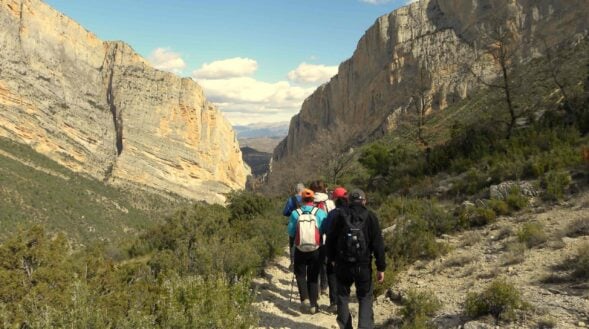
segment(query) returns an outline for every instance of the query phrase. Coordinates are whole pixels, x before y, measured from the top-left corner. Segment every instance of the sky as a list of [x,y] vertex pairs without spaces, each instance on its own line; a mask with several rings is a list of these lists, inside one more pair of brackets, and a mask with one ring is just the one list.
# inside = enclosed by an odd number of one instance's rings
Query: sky
[[408,0],[154,0],[45,0],[49,5],[70,17],[103,40],[121,40],[129,44],[155,67],[185,77],[191,77],[203,87],[207,99],[215,104],[233,125],[244,125],[256,123],[289,121],[294,114],[298,113],[303,102],[316,88],[336,74],[338,65],[352,56],[358,41],[368,28],[373,25],[377,18],[407,4]]

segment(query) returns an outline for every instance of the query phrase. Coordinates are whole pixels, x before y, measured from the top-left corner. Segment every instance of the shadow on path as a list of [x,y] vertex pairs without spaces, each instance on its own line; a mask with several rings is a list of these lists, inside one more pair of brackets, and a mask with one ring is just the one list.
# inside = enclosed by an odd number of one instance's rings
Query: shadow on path
[[324,327],[318,326],[313,324],[298,322],[278,315],[265,312],[260,312],[260,321],[259,326],[268,328],[281,327],[302,329],[325,329]]

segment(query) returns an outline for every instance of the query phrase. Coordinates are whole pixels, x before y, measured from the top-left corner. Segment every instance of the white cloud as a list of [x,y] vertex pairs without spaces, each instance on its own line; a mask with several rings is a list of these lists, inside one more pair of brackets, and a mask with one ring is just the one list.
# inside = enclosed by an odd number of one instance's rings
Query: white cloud
[[301,83],[310,83],[319,84],[323,83],[327,81],[333,76],[337,73],[338,67],[336,66],[331,66],[308,64],[303,61],[296,69],[289,72],[288,75],[289,80]]
[[302,63],[288,74],[289,79],[275,82],[266,82],[247,75],[252,75],[257,70],[257,62],[251,59],[235,58],[234,59],[217,61],[204,65],[200,69],[193,72],[193,79],[201,85],[208,100],[215,104],[232,124],[247,124],[257,122],[288,121],[294,115],[299,112],[303,102],[316,88],[320,84],[327,80],[337,72],[337,67]]
[[270,83],[257,80],[251,77],[235,77],[226,79],[195,79],[203,87],[207,99],[214,103],[219,109],[223,111],[232,124],[243,124],[262,121],[283,121],[288,120],[299,111],[303,101],[314,91],[315,87],[302,87],[293,85],[287,81],[281,81]]
[[172,72],[178,74],[182,72],[186,65],[180,54],[172,51],[168,48],[156,48],[149,56],[148,61],[156,68],[165,71]]
[[405,4],[408,5],[412,3],[418,2],[420,0],[407,0]]
[[248,76],[254,73],[257,69],[258,65],[255,60],[247,58],[236,57],[228,59],[215,61],[211,63],[206,63],[201,66],[202,67],[192,72],[193,77],[200,79],[222,79]]

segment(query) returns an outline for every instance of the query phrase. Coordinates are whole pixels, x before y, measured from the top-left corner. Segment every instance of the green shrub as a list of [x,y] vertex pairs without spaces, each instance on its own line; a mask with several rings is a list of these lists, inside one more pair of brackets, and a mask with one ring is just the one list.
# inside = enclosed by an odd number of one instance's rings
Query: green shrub
[[550,318],[542,318],[544,319],[540,319],[537,323],[537,328],[540,329],[549,329],[556,328],[557,326],[556,322],[554,319]]
[[487,225],[495,221],[496,219],[496,215],[492,208],[484,207],[467,206],[461,209],[458,215],[460,222],[463,227],[479,227]]
[[517,211],[521,210],[525,208],[529,205],[529,201],[528,197],[527,197],[521,193],[521,191],[519,187],[513,187],[510,191],[506,198],[506,201],[509,206],[510,209]]
[[415,290],[409,290],[403,302],[403,307],[401,311],[401,315],[403,319],[403,324],[402,328],[433,328],[428,323],[432,316],[440,309],[442,305],[438,298],[431,292],[427,291],[419,292]]
[[510,211],[509,206],[505,201],[497,199],[491,199],[487,202],[487,206],[493,210],[497,215],[509,215]]
[[584,236],[589,235],[589,218],[581,218],[583,219],[578,219],[570,223],[569,224],[566,228],[564,234],[569,237],[573,237]]
[[578,248],[577,254],[573,262],[573,277],[584,280],[589,280],[589,243],[585,243]]
[[402,217],[397,221],[396,228],[392,234],[385,236],[385,247],[388,254],[391,257],[397,262],[404,263],[412,263],[417,260],[422,259],[434,259],[443,254],[447,251],[447,247],[443,244],[437,242],[434,234],[428,224],[423,218],[417,217]]
[[491,315],[498,320],[513,320],[515,317],[515,311],[525,309],[526,305],[522,299],[520,294],[514,285],[503,279],[496,279],[485,289],[480,293],[468,293],[465,304],[465,311],[468,316],[475,318],[487,315]]
[[439,235],[455,231],[458,226],[457,219],[444,209],[436,199],[427,199],[398,197],[389,197],[381,206],[378,211],[379,218],[383,226],[389,226],[395,223],[398,217],[422,218],[428,230],[432,231],[435,235]]
[[543,225],[537,222],[532,222],[528,223],[525,223],[522,227],[517,233],[518,239],[520,242],[525,244],[528,248],[531,248],[545,243],[548,239],[544,229]]
[[240,192],[233,192],[227,195],[228,208],[230,212],[230,221],[241,220],[249,220],[260,216],[269,209],[272,209],[272,205],[270,200],[258,194],[242,191]]
[[566,190],[572,181],[569,173],[565,171],[550,171],[544,175],[542,180],[541,185],[545,190],[543,195],[543,199],[549,201],[554,201],[561,200],[564,196]]

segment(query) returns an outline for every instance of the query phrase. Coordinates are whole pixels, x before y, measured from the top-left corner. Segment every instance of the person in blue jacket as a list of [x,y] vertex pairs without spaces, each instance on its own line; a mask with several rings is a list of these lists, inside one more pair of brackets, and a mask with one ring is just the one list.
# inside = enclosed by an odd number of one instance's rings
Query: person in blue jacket
[[[290,218],[292,212],[296,209],[300,208],[302,201],[302,197],[301,195],[305,187],[303,183],[298,183],[295,187],[295,194],[289,197],[286,202],[283,211],[283,216]],[[289,246],[290,264],[289,269],[292,269],[294,262],[294,238],[290,237],[289,240]]]
[[[315,314],[319,310],[318,305],[319,291],[318,282],[321,263],[320,253],[319,249],[312,251],[302,251],[295,247],[294,250],[294,273],[296,278],[301,304],[301,311],[305,313]],[[309,189],[304,189],[302,193],[302,198],[301,211],[312,213],[316,208],[315,217],[317,228],[321,233],[320,229],[327,215],[324,211],[314,206],[314,192]],[[296,210],[291,213],[288,225],[288,234],[293,242],[296,237],[299,214]]]
[[302,202],[301,194],[305,187],[303,183],[298,183],[295,188],[295,193],[294,195],[289,197],[286,202],[283,211],[283,216],[288,217],[290,217],[291,213],[296,209],[299,208]]

